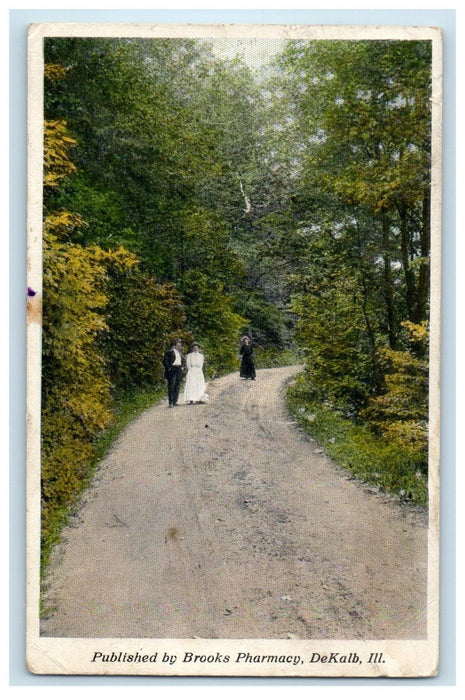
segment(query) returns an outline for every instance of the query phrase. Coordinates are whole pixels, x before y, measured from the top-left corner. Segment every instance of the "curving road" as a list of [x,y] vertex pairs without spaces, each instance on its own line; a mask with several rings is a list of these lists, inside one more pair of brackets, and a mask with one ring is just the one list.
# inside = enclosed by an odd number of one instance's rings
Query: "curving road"
[[303,435],[286,412],[284,402],[285,385],[300,368],[286,367],[258,371],[256,382],[241,381],[236,373],[209,383],[210,404],[168,408],[165,401],[150,408],[126,429],[102,463],[77,515],[53,553],[46,582],[45,604],[53,611],[41,624],[41,636],[74,637],[369,639],[418,639],[426,637],[427,526],[424,511],[396,503],[392,498],[378,494],[331,463],[314,442]]

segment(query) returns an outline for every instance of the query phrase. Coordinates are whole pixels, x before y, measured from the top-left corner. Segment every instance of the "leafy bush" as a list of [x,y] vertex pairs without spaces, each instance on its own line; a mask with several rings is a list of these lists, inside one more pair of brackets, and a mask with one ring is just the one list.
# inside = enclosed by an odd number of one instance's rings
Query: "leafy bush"
[[42,486],[43,528],[46,535],[50,510],[64,507],[73,500],[88,463],[92,456],[94,439],[112,420],[112,403],[109,378],[106,373],[105,359],[98,348],[97,338],[106,327],[104,315],[107,299],[104,290],[106,273],[98,250],[62,243],[49,236],[44,244],[42,378]]
[[297,365],[302,363],[302,358],[298,352],[290,348],[286,349],[280,349],[273,347],[259,347],[254,350],[255,365],[257,369],[264,368],[280,367],[283,366]]
[[293,310],[298,316],[295,338],[300,347],[304,349],[306,368],[313,387],[323,400],[329,400],[337,406],[346,410],[358,411],[361,406],[365,405],[374,382],[374,371],[372,354],[367,337],[363,315],[359,306],[356,302],[356,285],[339,270],[332,278],[333,288],[329,283],[320,290],[307,295],[296,295],[293,300]]
[[210,377],[237,369],[237,341],[246,320],[233,311],[231,298],[224,293],[223,283],[211,279],[205,274],[199,271],[193,270],[183,276],[183,300],[186,306],[187,314],[187,327],[192,334],[195,340],[201,344],[206,358],[206,367],[207,373]]
[[109,298],[106,317],[107,329],[101,344],[108,361],[108,369],[113,386],[119,391],[134,386],[150,386],[163,380],[162,358],[165,347],[172,335],[182,334],[182,329],[185,319],[182,301],[174,285],[170,284],[159,284],[152,278],[147,277],[136,267],[126,268],[109,260],[109,278],[107,287]]
[[61,182],[71,174],[76,171],[76,167],[73,162],[69,159],[68,154],[70,148],[76,145],[76,140],[71,137],[68,132],[66,120],[59,119],[57,120],[46,120],[44,124],[44,186],[53,188],[58,186]]
[[[416,455],[416,458],[422,461],[425,474],[427,469],[428,407],[428,363],[424,351],[427,341],[427,323],[415,324],[406,321],[403,325],[406,329],[411,347],[404,350],[394,350],[384,347],[380,352],[380,365],[384,372],[383,390],[381,394],[371,399],[363,415],[380,435],[397,444],[403,449]],[[413,353],[413,346],[418,350]]]
[[260,345],[267,348],[272,348],[276,352],[283,349],[288,341],[289,331],[286,325],[286,317],[283,311],[274,304],[267,302],[263,295],[256,290],[252,292],[245,290],[241,290],[237,295],[237,306],[241,313],[249,320],[246,331]]

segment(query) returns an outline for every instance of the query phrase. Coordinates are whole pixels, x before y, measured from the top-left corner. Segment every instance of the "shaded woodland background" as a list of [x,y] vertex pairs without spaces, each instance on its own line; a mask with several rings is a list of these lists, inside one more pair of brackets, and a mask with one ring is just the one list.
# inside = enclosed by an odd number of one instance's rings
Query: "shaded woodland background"
[[288,407],[304,429],[309,430],[336,462],[383,489],[424,505],[427,497],[428,336],[429,297],[431,102],[431,41],[289,41],[268,70],[254,71],[240,58],[220,58],[207,40],[55,38],[45,40],[42,446],[42,531],[45,555],[57,537],[69,507],[76,503],[103,448],[123,423],[163,395],[161,356],[173,336],[202,343],[209,377],[238,370],[237,341],[247,331],[256,341],[258,367],[300,362],[306,370],[288,390]]

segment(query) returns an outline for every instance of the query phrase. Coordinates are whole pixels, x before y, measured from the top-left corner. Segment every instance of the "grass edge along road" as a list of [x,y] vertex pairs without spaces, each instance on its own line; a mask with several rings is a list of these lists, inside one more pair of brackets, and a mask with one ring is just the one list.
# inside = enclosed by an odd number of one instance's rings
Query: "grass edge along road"
[[329,406],[308,397],[303,375],[301,375],[288,387],[286,402],[287,408],[302,429],[316,440],[324,451],[337,465],[350,471],[355,476],[379,489],[421,507],[426,507],[428,496],[427,479],[418,461],[404,449],[375,435],[365,426],[356,424]]

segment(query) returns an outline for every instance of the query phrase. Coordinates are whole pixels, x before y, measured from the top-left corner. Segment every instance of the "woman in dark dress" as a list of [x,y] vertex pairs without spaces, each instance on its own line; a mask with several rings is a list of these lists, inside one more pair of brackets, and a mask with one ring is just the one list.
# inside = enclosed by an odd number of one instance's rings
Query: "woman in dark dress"
[[240,376],[241,378],[255,380],[256,375],[253,357],[253,349],[250,340],[246,335],[241,340],[241,344],[240,351],[241,359]]

